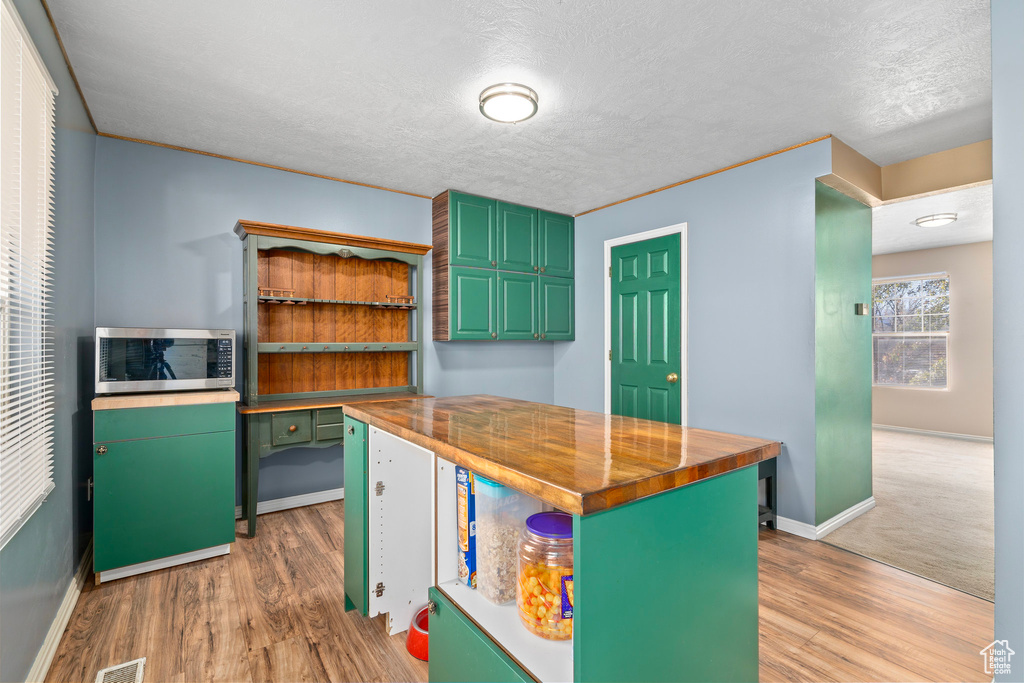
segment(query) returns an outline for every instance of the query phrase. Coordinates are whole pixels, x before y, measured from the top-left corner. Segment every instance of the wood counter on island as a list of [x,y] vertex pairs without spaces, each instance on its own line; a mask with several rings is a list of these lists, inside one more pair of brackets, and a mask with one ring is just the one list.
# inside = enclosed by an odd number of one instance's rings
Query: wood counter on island
[[[405,630],[418,604],[430,603],[430,681],[752,681],[758,678],[757,464],[780,454],[780,442],[484,395],[350,405],[345,407],[345,606],[368,616],[387,614],[391,634]],[[455,466],[461,466],[573,515],[572,640],[549,641],[532,634],[520,622],[516,602],[496,606],[458,579]]]

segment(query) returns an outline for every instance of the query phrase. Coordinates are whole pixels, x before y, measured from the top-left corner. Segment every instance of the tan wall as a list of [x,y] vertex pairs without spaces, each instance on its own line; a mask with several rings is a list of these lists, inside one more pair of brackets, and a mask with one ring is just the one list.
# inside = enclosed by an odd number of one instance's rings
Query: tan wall
[[935,390],[883,387],[873,387],[873,423],[943,432],[991,437],[993,433],[992,420],[993,373],[992,296],[992,241],[972,244],[874,256],[872,261],[873,277],[878,278],[944,272],[950,275],[950,330],[948,342],[948,389]]

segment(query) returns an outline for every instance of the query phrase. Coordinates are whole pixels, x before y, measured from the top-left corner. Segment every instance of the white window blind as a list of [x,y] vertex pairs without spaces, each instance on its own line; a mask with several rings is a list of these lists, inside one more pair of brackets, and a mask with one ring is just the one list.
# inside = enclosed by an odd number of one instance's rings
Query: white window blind
[[873,347],[874,383],[878,385],[926,388],[945,388],[947,384],[947,345],[950,321],[949,277],[945,273],[898,279],[873,281]]
[[52,472],[53,420],[54,402],[52,296],[54,117],[55,87],[11,2],[3,0],[0,18],[0,548],[8,542],[54,487]]

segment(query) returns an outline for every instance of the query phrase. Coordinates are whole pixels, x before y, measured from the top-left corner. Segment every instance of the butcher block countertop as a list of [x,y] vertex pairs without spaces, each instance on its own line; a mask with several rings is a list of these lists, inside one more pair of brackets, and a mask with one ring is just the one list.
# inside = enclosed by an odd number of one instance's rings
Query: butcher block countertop
[[391,401],[345,406],[345,414],[432,451],[443,458],[483,476],[516,489],[570,513],[585,515],[603,511],[638,499],[736,470],[779,455],[780,442],[486,395],[473,395],[408,401]]

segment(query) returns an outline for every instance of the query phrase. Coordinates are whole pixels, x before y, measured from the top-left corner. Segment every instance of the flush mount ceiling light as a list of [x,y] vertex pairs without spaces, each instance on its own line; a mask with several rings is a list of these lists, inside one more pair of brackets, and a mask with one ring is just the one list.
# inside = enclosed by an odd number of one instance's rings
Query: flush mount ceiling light
[[954,222],[957,220],[957,213],[942,213],[924,216],[915,220],[914,223],[920,227],[929,228],[945,226]]
[[538,109],[538,97],[535,91],[524,85],[512,83],[503,83],[489,86],[481,92],[479,99],[480,112],[486,117],[497,122],[510,123],[515,123],[526,120],[535,115]]

